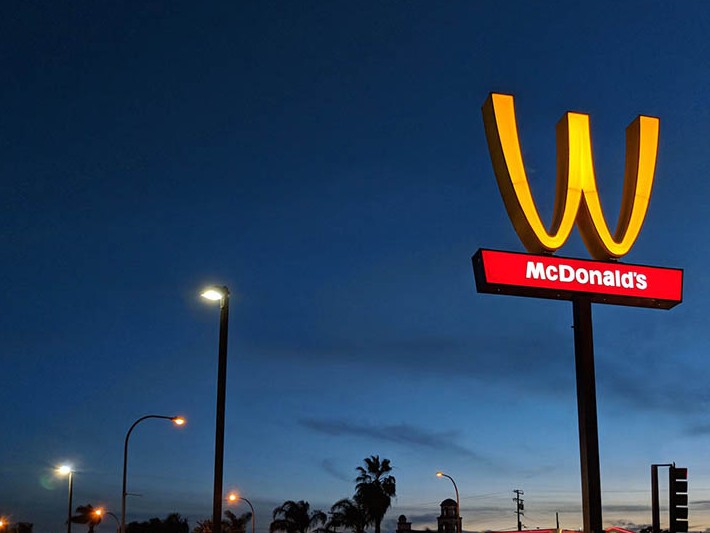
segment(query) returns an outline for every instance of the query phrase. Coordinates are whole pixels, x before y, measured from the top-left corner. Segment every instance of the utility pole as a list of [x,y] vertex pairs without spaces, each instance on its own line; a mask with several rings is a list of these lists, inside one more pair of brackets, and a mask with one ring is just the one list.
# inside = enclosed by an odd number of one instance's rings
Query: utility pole
[[516,504],[517,526],[517,531],[522,531],[521,515],[524,515],[524,500],[520,498],[524,494],[524,490],[516,489],[512,491],[517,495],[513,500]]

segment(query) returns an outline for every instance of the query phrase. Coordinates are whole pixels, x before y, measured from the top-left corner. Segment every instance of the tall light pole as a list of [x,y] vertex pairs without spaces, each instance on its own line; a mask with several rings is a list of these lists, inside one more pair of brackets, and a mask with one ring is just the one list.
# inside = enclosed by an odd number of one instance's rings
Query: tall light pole
[[460,505],[459,494],[457,486],[453,478],[450,476],[440,471],[436,473],[436,477],[445,477],[451,480],[453,484],[455,490],[456,498],[456,508],[457,518],[456,516],[457,533],[462,533],[461,530],[462,529],[460,511]]
[[67,465],[62,465],[57,468],[57,472],[61,475],[68,475],[68,503],[67,526],[67,533],[71,533],[71,522],[72,508],[73,486],[73,470],[71,466]]
[[220,302],[220,317],[218,361],[217,395],[216,418],[215,445],[214,476],[212,528],[212,533],[221,533],[221,525],[223,485],[224,435],[225,419],[226,377],[229,304],[229,289],[225,286],[216,286],[207,289],[200,295],[208,300]]
[[169,416],[150,414],[139,418],[131,425],[126,435],[124,443],[123,471],[122,478],[121,518],[120,529],[120,533],[125,533],[126,529],[126,507],[127,485],[127,469],[128,445],[130,436],[134,428],[141,422],[147,419],[155,418],[156,419],[163,419],[172,421],[175,425],[180,426],[185,425],[185,419],[178,416]]
[[229,502],[233,502],[244,501],[248,504],[251,510],[252,533],[255,533],[255,513],[254,508],[250,501],[246,498],[235,493],[230,493],[227,499]]

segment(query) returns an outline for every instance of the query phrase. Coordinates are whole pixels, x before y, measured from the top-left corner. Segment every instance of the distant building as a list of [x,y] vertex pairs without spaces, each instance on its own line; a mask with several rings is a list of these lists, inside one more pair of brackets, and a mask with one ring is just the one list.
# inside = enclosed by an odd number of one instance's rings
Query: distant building
[[[536,529],[523,529],[520,533],[580,533],[582,530],[573,530],[558,528],[548,528],[542,529],[538,528]],[[610,527],[603,530],[607,533],[635,533],[623,528],[617,527]],[[486,533],[518,533],[513,530],[502,531],[498,532],[487,530]]]
[[[456,501],[452,499],[447,499],[441,502],[441,513],[437,518],[437,533],[457,533],[457,515],[456,511],[457,507]],[[400,515],[397,524],[396,533],[431,533],[431,530],[413,530],[411,522],[407,521],[406,515]],[[558,528],[541,529],[523,529],[521,533],[580,533],[580,530],[573,530]],[[633,531],[618,527],[611,527],[604,530],[607,533],[635,533]],[[499,531],[486,530],[486,533],[518,533],[513,530]],[[459,524],[463,532],[461,517],[458,517]]]
[[[451,499],[446,499],[440,503],[441,513],[437,520],[437,533],[457,533],[457,504],[455,500]],[[407,519],[405,515],[400,515],[397,524],[396,533],[427,533],[423,530],[413,530],[410,523]],[[462,526],[461,517],[458,517],[458,525]]]

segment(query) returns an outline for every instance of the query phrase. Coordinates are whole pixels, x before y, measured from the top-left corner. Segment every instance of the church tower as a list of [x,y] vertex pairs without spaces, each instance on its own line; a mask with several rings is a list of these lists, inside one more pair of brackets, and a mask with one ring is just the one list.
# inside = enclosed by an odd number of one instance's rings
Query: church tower
[[457,533],[461,530],[457,526],[461,526],[461,518],[457,516],[457,504],[455,500],[451,499],[446,499],[441,502],[441,514],[437,519],[438,529],[438,533]]

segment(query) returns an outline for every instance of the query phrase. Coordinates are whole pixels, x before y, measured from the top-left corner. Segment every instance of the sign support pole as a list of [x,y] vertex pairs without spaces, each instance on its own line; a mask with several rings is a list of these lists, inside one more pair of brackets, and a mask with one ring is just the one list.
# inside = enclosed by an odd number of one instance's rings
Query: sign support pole
[[658,473],[658,464],[651,464],[651,482],[652,504],[652,533],[660,533],[660,515],[659,496]]
[[579,431],[584,533],[603,533],[602,522],[601,489],[595,378],[591,300],[584,297],[575,297],[573,302],[574,338],[577,388],[578,420]]

